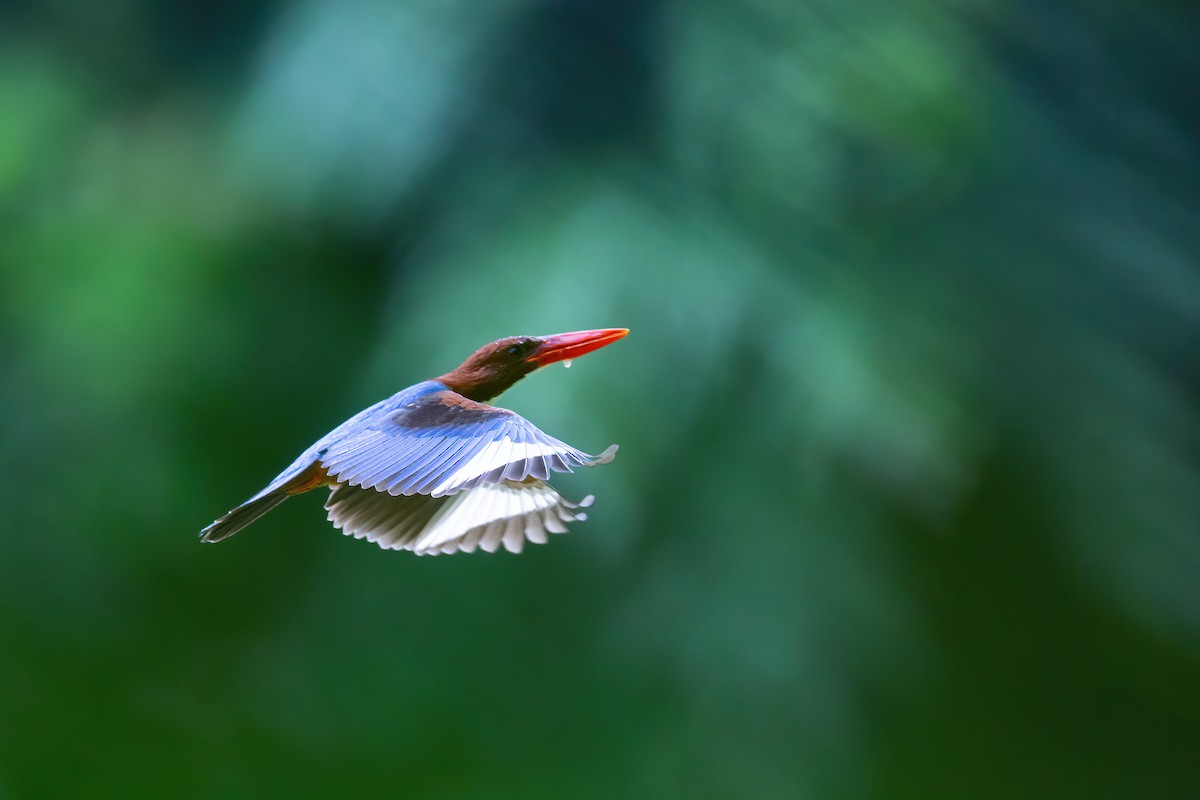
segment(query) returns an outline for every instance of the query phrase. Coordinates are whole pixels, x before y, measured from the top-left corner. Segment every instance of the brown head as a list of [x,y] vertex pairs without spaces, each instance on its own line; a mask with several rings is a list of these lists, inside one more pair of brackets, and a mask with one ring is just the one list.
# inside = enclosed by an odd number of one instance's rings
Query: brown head
[[570,360],[603,347],[625,336],[629,329],[618,328],[581,331],[545,336],[517,336],[503,338],[482,347],[454,370],[436,379],[452,390],[470,399],[482,402],[496,397],[526,375],[541,367],[560,361]]

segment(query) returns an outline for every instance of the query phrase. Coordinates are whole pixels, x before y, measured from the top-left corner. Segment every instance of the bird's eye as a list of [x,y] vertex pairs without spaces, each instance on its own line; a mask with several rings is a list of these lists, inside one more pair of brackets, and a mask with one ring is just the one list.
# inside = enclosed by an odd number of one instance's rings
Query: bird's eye
[[523,357],[530,352],[534,345],[534,341],[529,339],[523,339],[513,344],[506,349],[506,354],[513,356],[519,356]]

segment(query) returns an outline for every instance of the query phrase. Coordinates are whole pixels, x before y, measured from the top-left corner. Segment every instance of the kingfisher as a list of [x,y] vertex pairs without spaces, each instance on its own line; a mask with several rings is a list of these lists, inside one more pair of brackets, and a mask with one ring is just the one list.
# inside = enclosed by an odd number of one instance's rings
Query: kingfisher
[[412,385],[356,414],[313,444],[261,491],[200,531],[203,542],[218,542],[242,530],[292,496],[323,487],[331,489],[325,505],[329,522],[344,534],[373,542],[382,548],[425,554],[506,550],[519,554],[526,543],[545,544],[549,533],[566,533],[568,523],[585,520],[593,495],[573,503],[548,484],[551,474],[611,462],[617,450],[616,444],[592,456],[550,436],[513,411],[487,404],[522,378],[543,366],[573,359],[617,341],[629,333],[627,328],[608,328],[539,336],[511,336],[483,345],[452,372]]

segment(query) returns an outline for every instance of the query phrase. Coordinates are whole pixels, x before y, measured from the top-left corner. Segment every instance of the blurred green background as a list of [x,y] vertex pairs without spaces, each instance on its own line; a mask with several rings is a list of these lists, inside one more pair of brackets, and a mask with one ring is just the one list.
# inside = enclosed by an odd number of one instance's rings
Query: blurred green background
[[[0,18],[0,481],[0,797],[861,798],[1194,798],[1200,796],[1200,104],[1200,15],[1194,2],[771,0],[737,3],[636,0],[200,1],[7,0]],[[546,430],[591,453],[619,441],[615,464],[560,481],[567,494],[598,496],[590,521],[526,554],[418,559],[338,536],[314,495],[295,499],[227,544],[200,546],[198,529],[263,485],[308,444],[361,407],[451,366],[493,337],[628,325],[629,338],[576,364],[531,376],[502,400]]]

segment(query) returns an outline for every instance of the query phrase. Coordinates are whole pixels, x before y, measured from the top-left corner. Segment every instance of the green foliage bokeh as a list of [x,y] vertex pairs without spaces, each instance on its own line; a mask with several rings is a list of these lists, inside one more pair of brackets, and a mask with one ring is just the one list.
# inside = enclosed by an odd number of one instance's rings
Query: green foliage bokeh
[[[568,0],[41,4],[21,0],[0,11],[0,453],[8,469],[0,488],[0,797],[350,797],[1193,798],[1200,792],[1200,272],[1197,11],[1187,3],[1034,2],[572,2]],[[526,554],[418,559],[339,537],[313,495],[295,499],[227,544],[201,547],[195,534],[345,417],[399,388],[444,371],[490,338],[606,326],[631,327],[627,341],[519,384],[502,402],[585,451],[621,443],[615,463],[562,480],[567,494],[599,498],[588,522]]]

